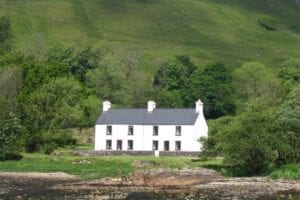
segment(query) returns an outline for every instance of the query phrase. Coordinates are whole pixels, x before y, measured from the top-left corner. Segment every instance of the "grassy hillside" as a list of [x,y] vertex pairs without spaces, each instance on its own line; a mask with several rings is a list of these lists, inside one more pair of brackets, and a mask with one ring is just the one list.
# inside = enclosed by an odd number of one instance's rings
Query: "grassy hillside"
[[[50,47],[59,44],[78,47],[88,45],[97,46],[104,42],[116,42],[121,45],[132,46],[141,49],[145,59],[154,62],[175,54],[187,54],[192,57],[195,63],[204,64],[219,61],[234,65],[253,60],[257,60],[275,67],[284,60],[291,57],[300,57],[300,12],[300,8],[293,4],[293,0],[17,0],[0,0],[0,15],[5,14],[12,19],[16,45],[24,51],[40,56]],[[262,15],[270,15],[278,22],[277,31],[268,31],[259,25],[257,19]]]

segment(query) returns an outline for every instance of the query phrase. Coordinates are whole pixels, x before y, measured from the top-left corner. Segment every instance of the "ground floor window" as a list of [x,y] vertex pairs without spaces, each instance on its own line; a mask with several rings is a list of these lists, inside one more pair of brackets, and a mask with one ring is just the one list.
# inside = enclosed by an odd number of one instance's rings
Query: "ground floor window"
[[164,141],[164,151],[169,151],[169,141]]
[[128,150],[133,150],[133,140],[128,140]]
[[122,150],[122,140],[117,140],[117,150]]
[[112,141],[110,140],[106,140],[106,150],[111,150],[112,148]]
[[175,149],[176,151],[180,151],[181,149],[181,141],[175,141]]
[[156,141],[153,141],[153,145],[151,146],[153,146],[153,150],[158,150],[159,145],[158,141],[154,140]]

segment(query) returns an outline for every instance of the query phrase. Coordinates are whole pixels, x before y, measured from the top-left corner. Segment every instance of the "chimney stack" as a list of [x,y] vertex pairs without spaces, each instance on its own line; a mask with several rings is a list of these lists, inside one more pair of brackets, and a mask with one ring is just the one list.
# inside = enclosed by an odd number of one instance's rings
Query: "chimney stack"
[[196,110],[195,108],[196,112],[197,113],[202,113],[203,115],[203,103],[200,99],[195,103],[196,105]]
[[103,112],[107,112],[111,107],[111,102],[106,100],[103,102]]
[[148,100],[148,112],[151,113],[156,107],[156,103],[154,101],[150,100],[149,102]]

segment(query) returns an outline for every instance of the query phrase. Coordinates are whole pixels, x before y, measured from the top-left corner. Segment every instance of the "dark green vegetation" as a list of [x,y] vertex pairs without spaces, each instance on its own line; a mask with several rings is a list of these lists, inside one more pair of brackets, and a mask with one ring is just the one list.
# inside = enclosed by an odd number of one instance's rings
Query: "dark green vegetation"
[[39,151],[49,154],[56,148],[77,143],[66,130],[70,128],[81,128],[92,127],[101,110],[101,101],[105,99],[112,101],[114,107],[144,107],[148,99],[154,99],[160,107],[194,107],[194,102],[200,97],[205,105],[205,113],[210,122],[209,138],[201,138],[206,156],[224,155],[226,165],[240,175],[264,174],[285,164],[299,162],[300,156],[300,120],[299,95],[300,67],[300,8],[292,1],[230,0],[133,0],[121,1],[117,0],[61,1],[8,1],[0,0],[0,49],[0,160],[19,158],[16,153],[22,151],[32,152]]

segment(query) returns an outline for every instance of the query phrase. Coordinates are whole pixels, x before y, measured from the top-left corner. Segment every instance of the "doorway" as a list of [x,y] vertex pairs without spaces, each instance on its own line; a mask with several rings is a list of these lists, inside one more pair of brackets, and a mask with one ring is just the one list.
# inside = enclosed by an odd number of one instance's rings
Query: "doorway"
[[120,151],[122,150],[122,140],[117,140],[117,150]]
[[164,144],[164,151],[169,151],[169,141],[165,141]]

